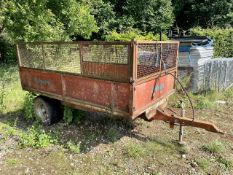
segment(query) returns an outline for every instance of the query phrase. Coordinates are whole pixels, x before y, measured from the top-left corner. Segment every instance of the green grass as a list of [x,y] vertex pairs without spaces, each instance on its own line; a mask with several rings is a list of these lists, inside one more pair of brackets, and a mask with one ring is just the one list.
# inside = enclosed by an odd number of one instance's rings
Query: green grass
[[10,158],[6,160],[6,163],[11,166],[13,166],[19,164],[20,162],[18,159],[14,158]]
[[209,167],[210,167],[211,163],[210,159],[200,159],[196,161],[198,162],[197,163],[205,172],[208,171]]
[[114,142],[115,141],[119,138],[120,138],[120,133],[117,129],[117,127],[114,127],[114,126],[110,128],[107,132],[107,137],[110,141]]
[[1,97],[3,93],[4,94],[2,99],[0,96],[2,102],[0,102],[4,104],[4,107],[1,112],[4,114],[8,113],[12,113],[17,112],[22,110],[24,106],[24,100],[26,93],[26,92],[22,90],[20,83],[18,72],[18,68],[15,64],[15,66],[9,65],[0,65],[0,72],[1,82],[0,91],[0,95]]
[[221,165],[219,166],[223,166],[224,169],[227,170],[231,169],[233,166],[233,160],[228,160],[224,158],[221,156],[217,158],[216,161]]
[[67,148],[72,152],[76,154],[79,154],[81,152],[80,143],[79,144],[75,144],[73,141],[69,141],[68,143],[67,141]]
[[163,157],[180,154],[187,154],[188,151],[187,151],[186,147],[172,142],[167,140],[153,139],[155,140],[150,140],[143,142],[139,142],[135,143],[133,142],[129,142],[125,147],[125,151],[126,155],[133,158],[146,157],[151,155],[155,155],[158,157]]
[[[220,92],[215,91],[201,92],[197,94],[190,93],[190,92],[188,93],[190,97],[193,104],[194,109],[200,109],[198,110],[209,109],[215,109],[219,106],[218,105],[216,102],[216,101],[221,100],[225,101],[228,103],[229,103],[233,102],[233,88],[228,89],[228,90]],[[182,100],[184,101],[187,107],[190,107],[190,104],[187,97],[183,94],[183,93],[180,92],[176,93],[169,98],[170,100],[170,104],[174,107],[179,108],[179,101]]]
[[48,134],[42,129],[37,127],[32,126],[32,127],[27,130],[26,132],[22,132],[19,136],[20,136],[20,143],[19,143],[22,148],[26,147],[41,148],[47,147],[52,144],[57,142],[57,140]]
[[17,141],[20,148],[30,147],[37,148],[42,148],[47,147],[52,144],[56,143],[57,141],[53,136],[47,133],[41,128],[35,125],[35,126],[30,127],[26,130],[22,130],[15,127],[12,127],[6,124],[0,123],[0,132],[2,135],[2,137],[5,141],[13,137],[17,138],[16,141]]
[[213,154],[220,153],[224,152],[226,150],[226,146],[221,142],[217,140],[216,140],[214,141],[213,141],[209,143],[202,146],[202,149],[205,151]]
[[126,154],[130,157],[134,158],[143,157],[147,155],[148,155],[148,153],[146,149],[143,145],[135,143],[129,143],[126,147]]

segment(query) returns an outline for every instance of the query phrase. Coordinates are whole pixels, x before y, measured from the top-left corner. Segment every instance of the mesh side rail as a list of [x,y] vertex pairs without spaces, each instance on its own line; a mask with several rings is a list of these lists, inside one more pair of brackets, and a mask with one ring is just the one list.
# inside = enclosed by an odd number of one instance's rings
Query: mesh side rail
[[20,66],[29,68],[33,68],[47,70],[62,71],[74,73],[80,73],[81,68],[80,70],[81,65],[80,64],[80,60],[79,45],[77,44],[64,44],[66,43],[59,44],[55,44],[49,43],[37,44],[31,43],[29,44],[18,44],[18,48],[20,60]]
[[[137,77],[139,78],[144,77],[149,75],[160,71],[161,57],[166,65],[166,69],[176,67],[177,55],[178,44],[174,43],[144,43],[142,44],[138,44],[137,66]],[[162,67],[162,71],[164,69],[163,65]]]
[[129,68],[128,64],[129,58],[129,45],[113,45],[115,44],[107,45],[99,45],[87,44],[83,44],[82,47],[82,73],[85,75],[98,78],[103,78],[108,80],[112,80],[113,79],[119,81],[128,81],[129,79]]
[[114,45],[113,43],[109,44],[108,43],[100,44],[80,42],[81,43],[67,43],[30,43],[18,44],[18,50],[20,61],[20,66],[24,67],[65,72],[80,74],[91,77],[109,80],[121,81],[125,81],[129,80],[129,54],[130,50],[129,44],[118,44]]

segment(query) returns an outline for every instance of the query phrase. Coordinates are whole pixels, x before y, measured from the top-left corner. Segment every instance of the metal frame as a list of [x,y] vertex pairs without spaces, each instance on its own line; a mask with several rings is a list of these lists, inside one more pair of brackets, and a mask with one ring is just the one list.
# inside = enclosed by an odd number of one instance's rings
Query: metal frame
[[[61,42],[35,42],[31,43],[29,42],[16,44],[19,67],[21,82],[23,89],[36,93],[60,100],[65,104],[69,105],[76,108],[81,109],[93,111],[100,111],[115,115],[117,115],[132,119],[136,118],[143,113],[149,108],[154,106],[160,101],[165,98],[166,98],[174,92],[175,80],[170,78],[169,81],[173,86],[171,88],[160,94],[160,92],[157,94],[158,98],[150,100],[146,105],[139,108],[136,107],[138,102],[137,95],[140,90],[141,92],[140,86],[144,84],[146,85],[150,84],[157,78],[163,77],[167,78],[166,72],[173,73],[177,76],[177,67],[171,68],[165,71],[160,68],[160,71],[151,74],[140,78],[137,77],[137,70],[138,44],[161,44],[165,43],[180,44],[175,41],[136,41],[134,40],[130,42],[116,42],[94,41]],[[80,65],[81,72],[84,70],[82,65],[83,61],[82,57],[83,51],[83,45],[128,45],[128,74],[127,80],[105,79],[106,78],[88,76],[88,75],[63,71],[47,70],[42,69],[34,68],[23,67],[21,62],[19,45],[22,44],[79,44],[80,60],[81,67]],[[79,99],[67,96],[67,80],[63,77],[67,77],[65,76],[76,77],[79,82],[81,78],[90,83],[97,82],[99,87],[103,86],[110,87],[111,95],[112,98],[110,106],[102,105],[92,102],[85,100],[85,98]],[[53,93],[47,91],[46,88],[41,88],[39,84],[38,87],[34,88],[29,84],[34,80],[30,76],[38,76],[38,72],[46,74],[45,78],[49,78],[50,75],[54,74],[58,77],[61,76],[58,82],[61,81],[62,94],[60,95]],[[125,94],[127,90],[128,96],[124,100]],[[120,109],[119,106],[125,106],[125,107]],[[99,91],[98,93],[94,95],[100,95]],[[54,85],[54,89],[56,92],[56,88]],[[126,110],[126,106],[129,108]],[[178,55],[178,49],[177,52]]]

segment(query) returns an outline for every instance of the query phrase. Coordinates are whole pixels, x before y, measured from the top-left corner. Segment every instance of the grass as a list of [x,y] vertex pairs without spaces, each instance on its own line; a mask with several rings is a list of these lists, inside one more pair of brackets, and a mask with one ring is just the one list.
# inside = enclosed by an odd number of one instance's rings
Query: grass
[[126,154],[130,157],[134,158],[143,157],[147,155],[148,155],[148,153],[145,147],[142,145],[141,144],[129,143],[126,147]]
[[10,158],[6,160],[6,163],[11,166],[17,165],[17,164],[21,162],[17,159],[15,158]]
[[207,172],[211,164],[211,160],[209,159],[199,159],[198,161],[197,159],[197,164],[206,172]]
[[48,134],[42,129],[33,126],[26,131],[27,132],[22,132],[20,135],[20,143],[19,143],[22,148],[26,147],[41,148],[47,147],[52,144],[57,142],[57,140]]
[[18,68],[15,64],[15,66],[9,65],[0,65],[0,74],[2,86],[0,86],[0,92],[1,104],[4,104],[4,107],[1,112],[3,113],[1,114],[13,113],[17,111],[22,111],[24,104],[24,100],[26,93],[27,92],[23,91],[20,85],[20,81],[18,77]]
[[178,154],[187,154],[188,151],[187,151],[186,147],[172,142],[167,140],[153,139],[154,140],[150,140],[143,142],[139,142],[135,143],[133,142],[129,142],[125,147],[125,152],[128,156],[133,158],[146,157],[151,155],[155,155],[158,157],[164,157],[173,155]]
[[79,144],[75,144],[73,141],[69,141],[67,144],[67,148],[72,152],[76,154],[79,154],[81,152],[80,143]]
[[226,146],[221,142],[217,140],[216,140],[214,141],[213,141],[209,143],[202,146],[202,148],[203,150],[212,154],[221,153],[225,151],[226,150]]
[[45,133],[45,131],[41,128],[35,125],[34,125],[26,130],[21,130],[15,127],[12,127],[6,124],[0,123],[0,132],[2,135],[2,137],[5,141],[8,140],[13,137],[17,138],[16,141],[17,141],[20,148],[32,147],[33,148],[42,148],[47,147],[52,144],[56,143],[57,141],[52,135]]
[[110,141],[114,142],[115,141],[119,138],[120,138],[120,133],[117,129],[117,128],[113,126],[113,127],[110,128],[107,132],[107,137]]
[[[188,93],[192,101],[195,110],[196,109],[200,110],[207,109],[215,109],[219,106],[218,105],[216,102],[216,101],[221,100],[225,101],[227,103],[232,103],[233,101],[233,88],[228,89],[228,90],[220,92],[215,91],[201,92],[197,94],[189,93]],[[173,107],[179,108],[179,101],[182,100],[184,101],[187,107],[190,107],[190,104],[187,97],[183,94],[179,93],[175,93],[174,95],[170,97],[170,102]]]
[[219,164],[220,162],[220,167],[222,165],[224,169],[228,170],[232,168],[233,166],[233,160],[228,160],[224,158],[221,156],[219,156],[216,160]]

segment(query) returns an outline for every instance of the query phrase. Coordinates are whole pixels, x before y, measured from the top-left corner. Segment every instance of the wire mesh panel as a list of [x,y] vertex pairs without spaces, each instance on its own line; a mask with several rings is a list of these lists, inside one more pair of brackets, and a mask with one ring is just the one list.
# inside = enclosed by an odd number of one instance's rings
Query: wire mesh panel
[[82,49],[81,53],[82,57],[82,74],[85,75],[97,78],[100,78],[109,80],[124,81],[128,81],[129,79],[129,67],[128,63],[129,59],[129,50],[130,52],[129,44],[116,44],[118,45],[111,44],[105,45],[107,44],[93,44],[89,43],[87,44],[82,44]]
[[138,47],[138,59],[137,72],[137,76],[138,78],[154,73],[159,71],[160,69],[161,51],[161,44],[139,44]]
[[177,55],[178,44],[176,43],[161,43],[157,42],[159,43],[142,43],[138,44],[138,50],[137,61],[138,59],[137,66],[137,77],[140,78],[158,72],[162,69],[167,69],[171,68],[176,67]]
[[104,63],[109,64],[107,63],[114,64],[128,64],[128,45],[103,45],[97,44],[99,45],[93,44],[83,44],[82,47],[82,53],[83,61],[90,62]]
[[96,78],[117,81],[122,81],[127,82],[130,78],[129,69],[130,43],[122,43],[96,42],[43,42],[39,43],[24,43],[18,44],[18,50],[20,62],[20,66],[29,68],[33,68],[47,70],[66,72],[73,73],[77,73],[86,76]]
[[167,69],[176,67],[177,60],[178,56],[177,54],[178,48],[178,44],[174,43],[163,43],[162,46],[162,57],[164,64],[165,62],[165,66],[166,67],[162,66],[162,69]]
[[44,68],[44,64],[43,53],[42,45],[34,44],[18,44],[18,50],[20,58],[20,66],[25,67],[35,68],[42,69]]
[[20,60],[20,66],[24,67],[42,69],[58,71],[62,71],[74,73],[80,73],[80,59],[79,46],[78,44],[64,43],[28,43],[26,44],[18,44],[18,49]]
[[81,73],[80,57],[79,46],[76,42],[76,44],[66,43],[62,43],[64,44],[58,44],[54,45],[50,44],[45,44],[43,45],[44,49],[45,65],[45,69],[51,70],[68,72],[73,73]]

